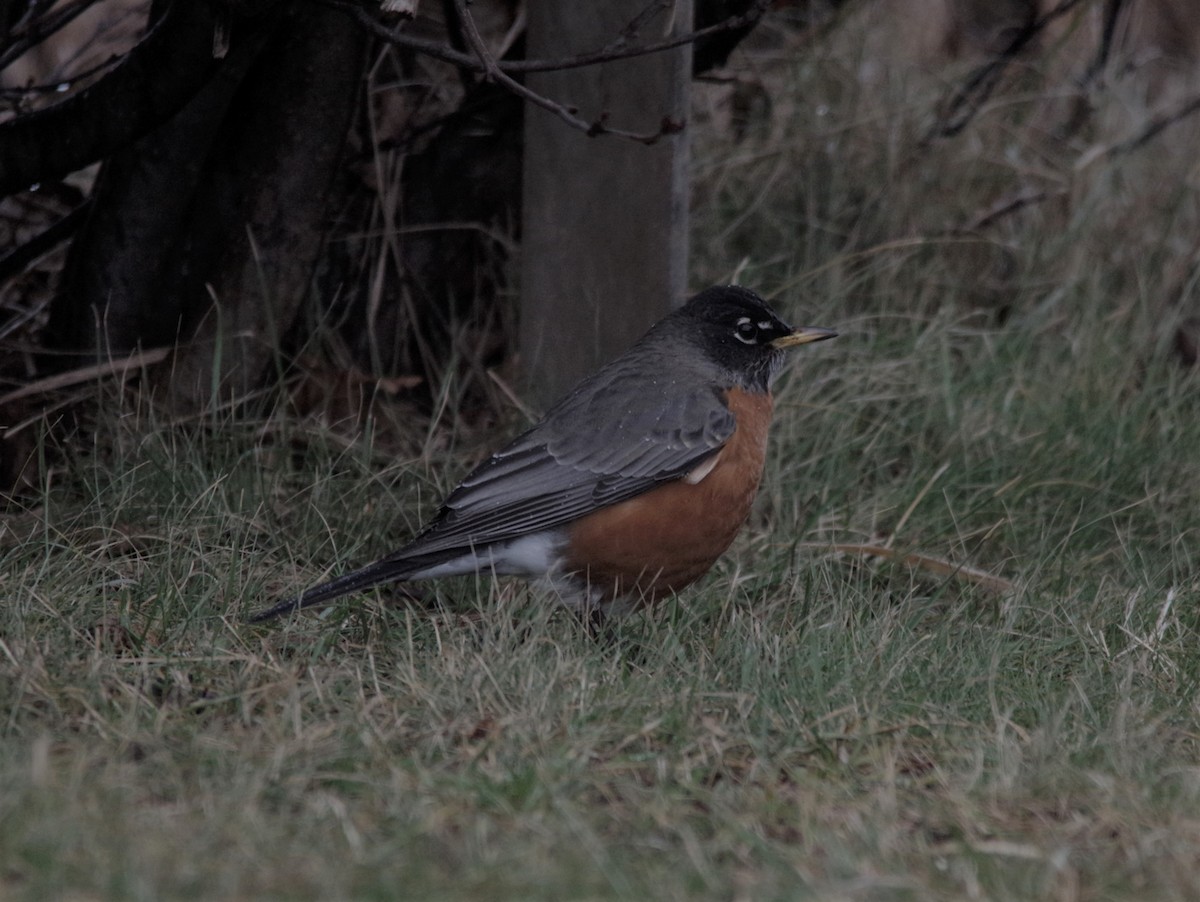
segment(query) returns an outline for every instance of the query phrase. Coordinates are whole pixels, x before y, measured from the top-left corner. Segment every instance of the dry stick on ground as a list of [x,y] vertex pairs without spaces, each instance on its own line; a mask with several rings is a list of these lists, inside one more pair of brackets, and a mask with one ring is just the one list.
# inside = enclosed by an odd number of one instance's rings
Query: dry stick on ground
[[650,22],[660,13],[672,10],[675,0],[652,0],[621,30],[616,38],[604,49],[609,50],[617,50],[636,39],[642,28]]
[[862,557],[878,557],[901,562],[914,569],[963,580],[1000,594],[1005,594],[1013,591],[1017,588],[1011,581],[980,569],[954,563],[923,553],[901,551],[880,545],[853,543],[836,543],[807,542],[799,544],[801,548],[831,551],[837,553],[855,555]]

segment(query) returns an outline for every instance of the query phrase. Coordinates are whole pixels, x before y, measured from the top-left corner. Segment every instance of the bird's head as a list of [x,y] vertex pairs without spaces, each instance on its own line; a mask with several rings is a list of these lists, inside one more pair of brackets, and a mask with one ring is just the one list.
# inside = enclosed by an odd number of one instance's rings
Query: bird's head
[[748,289],[736,286],[718,286],[706,290],[693,297],[673,315],[698,343],[708,359],[726,371],[737,385],[748,390],[765,391],[781,370],[788,348],[836,337],[836,331],[815,327],[795,328],[783,321],[759,295]]

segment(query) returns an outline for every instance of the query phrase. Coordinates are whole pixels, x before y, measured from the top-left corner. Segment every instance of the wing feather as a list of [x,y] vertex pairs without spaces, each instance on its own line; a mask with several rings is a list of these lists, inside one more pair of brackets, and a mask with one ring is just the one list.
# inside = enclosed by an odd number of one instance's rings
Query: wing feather
[[482,463],[464,479],[426,529],[397,555],[409,558],[448,559],[462,553],[564,525],[594,509],[632,498],[663,482],[680,479],[718,451],[734,432],[735,424],[721,388],[684,371],[672,379],[645,384],[646,360],[629,354],[610,367],[602,370],[549,412],[543,421]]

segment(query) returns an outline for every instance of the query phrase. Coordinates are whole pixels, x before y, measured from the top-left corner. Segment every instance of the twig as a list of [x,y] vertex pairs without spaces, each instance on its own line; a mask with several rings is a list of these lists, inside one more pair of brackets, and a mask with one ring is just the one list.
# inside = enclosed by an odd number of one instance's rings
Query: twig
[[879,545],[852,543],[839,543],[803,542],[798,547],[809,549],[824,550],[864,557],[878,557],[901,562],[910,567],[944,576],[957,578],[1003,595],[1016,590],[1014,582],[980,569],[954,563],[922,553],[900,551]]
[[172,352],[172,348],[163,347],[136,353],[127,357],[87,366],[50,376],[22,386],[0,397],[0,407],[29,396],[50,392],[113,375],[122,375],[132,369],[136,369],[161,362]]
[[[770,0],[757,0],[747,13],[731,17],[716,24],[651,43],[624,48],[615,47],[619,40],[605,48],[564,58],[505,61],[497,61],[494,66],[501,71],[510,74],[533,72],[558,71],[589,66],[663,52],[694,42],[702,38],[756,23],[770,7]],[[441,43],[408,35],[400,28],[391,28],[376,19],[361,6],[349,0],[314,0],[319,3],[345,12],[374,35],[396,46],[404,47],[449,63],[480,72],[486,71],[486,66],[474,55],[461,52]]]
[[673,0],[651,0],[619,33],[605,50],[618,50],[634,40],[638,35],[643,27],[660,13],[669,9],[674,5]]
[[483,66],[484,78],[495,82],[525,100],[555,115],[569,125],[592,137],[603,134],[610,134],[649,145],[657,142],[661,137],[681,131],[684,123],[664,115],[660,128],[656,132],[639,134],[621,129],[610,128],[607,124],[607,114],[603,113],[593,122],[589,123],[575,114],[576,110],[565,106],[528,88],[501,70],[485,43],[464,0],[452,0],[468,43]]
[[1116,26],[1125,0],[1105,0],[1104,20],[1102,30],[1100,46],[1093,62],[1084,73],[1079,82],[1080,88],[1086,88],[1102,73],[1110,58],[1116,30]]
[[98,0],[76,0],[57,9],[50,10],[50,4],[44,4],[40,14],[35,16],[25,18],[9,33],[7,46],[0,50],[0,69],[5,68],[30,49],[64,27],[96,3]]
[[1051,198],[1061,196],[1063,192],[1052,192],[1041,190],[1027,190],[1004,198],[978,215],[975,219],[965,226],[952,230],[952,234],[968,234],[980,232],[1000,220],[1028,206],[1033,206]]
[[73,235],[83,223],[93,202],[89,199],[84,201],[37,235],[0,257],[0,283],[5,282],[17,274],[33,261]]
[[107,59],[83,71],[47,83],[37,84],[31,84],[21,87],[6,87],[0,88],[0,97],[22,98],[33,94],[59,94],[63,92],[64,86],[69,87],[89,79],[113,67],[121,61],[121,54],[114,54]]
[[1168,128],[1180,122],[1184,119],[1200,111],[1200,94],[1185,101],[1172,111],[1155,118],[1136,136],[1114,144],[1094,146],[1080,156],[1074,165],[1075,170],[1082,170],[1097,160],[1130,153],[1142,147]]
[[927,143],[938,137],[952,137],[958,134],[971,122],[995,89],[1005,68],[1049,23],[1066,14],[1081,3],[1090,0],[1061,0],[1056,6],[1019,31],[1004,50],[994,59],[976,69],[966,81],[955,92],[939,120],[925,137],[922,143]]
[[1128,153],[1140,148],[1168,128],[1188,117],[1200,111],[1200,95],[1189,99],[1174,110],[1151,121],[1140,134],[1134,137],[1109,148],[1105,153],[1113,155]]
[[[55,104],[0,123],[0,197],[25,190],[34,183],[58,178],[111,154],[147,133],[184,107],[213,76],[220,64],[211,55],[215,11],[208,3],[176,2],[165,5],[162,13],[144,35],[108,72],[84,89]],[[274,5],[261,15],[247,18],[236,50],[251,59],[259,50],[283,10]]]

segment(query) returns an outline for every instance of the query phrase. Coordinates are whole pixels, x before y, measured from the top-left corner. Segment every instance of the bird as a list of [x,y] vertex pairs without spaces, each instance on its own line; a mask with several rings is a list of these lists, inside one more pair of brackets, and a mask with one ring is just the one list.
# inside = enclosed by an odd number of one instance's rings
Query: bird
[[658,322],[626,352],[587,377],[530,428],[481,463],[451,491],[432,520],[408,543],[380,560],[316,586],[250,616],[257,623],[381,585],[479,573],[521,577],[546,585],[591,626],[678,592],[705,574],[730,545],[747,519],[762,476],[773,405],[772,386],[791,348],[836,337],[836,331],[819,327],[792,328],[755,291],[739,286],[715,286],[700,292]]

